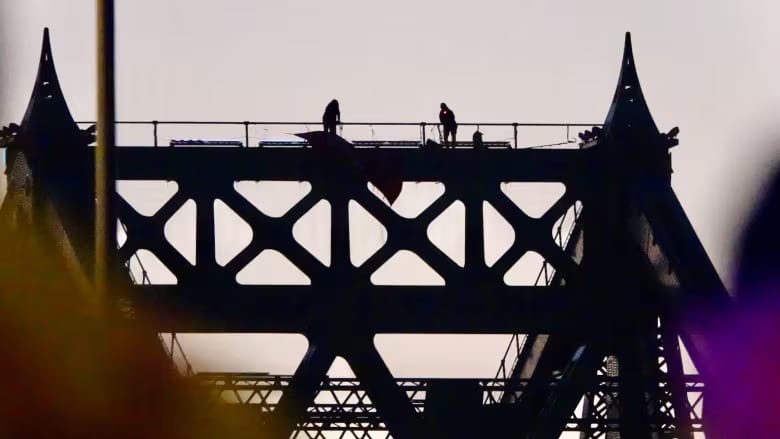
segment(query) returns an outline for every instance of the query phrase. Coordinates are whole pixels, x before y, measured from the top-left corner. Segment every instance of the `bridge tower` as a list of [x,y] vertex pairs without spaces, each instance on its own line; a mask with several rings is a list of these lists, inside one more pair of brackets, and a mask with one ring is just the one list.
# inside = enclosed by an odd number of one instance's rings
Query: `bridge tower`
[[83,282],[90,278],[93,264],[94,180],[92,152],[88,145],[94,141],[94,126],[82,131],[74,121],[66,102],[55,69],[48,29],[45,29],[37,74],[29,103],[20,124],[11,124],[3,129],[1,142],[6,151],[7,194],[0,208],[0,216],[7,227],[19,236],[33,238],[41,236],[52,241],[60,251],[65,263],[78,273]]
[[[402,181],[443,182],[445,192],[416,218],[401,217],[368,189],[365,176],[354,173],[342,156],[321,155],[314,140],[311,148],[121,147],[117,153],[119,180],[175,180],[179,189],[153,216],[141,215],[124,198],[117,196],[119,220],[127,227],[127,239],[118,249],[120,260],[126,261],[140,249],[149,249],[177,278],[176,285],[135,285],[132,289],[133,304],[162,332],[284,332],[305,334],[309,347],[293,376],[203,375],[194,377],[220,393],[251,381],[256,393],[267,395],[255,407],[269,437],[325,437],[323,432],[380,430],[396,438],[505,436],[531,438],[556,438],[564,431],[578,431],[581,437],[690,438],[703,428],[700,416],[701,380],[684,373],[679,339],[683,340],[697,366],[712,348],[702,336],[705,323],[689,318],[695,308],[727,305],[728,296],[671,189],[671,148],[677,145],[676,131],[659,132],[642,94],[628,33],[618,83],[605,123],[582,134],[581,149],[436,150],[383,148],[350,150],[351,160],[387,163]],[[94,192],[90,132],[80,130],[73,121],[58,84],[46,31],[33,97],[20,125],[7,127],[9,192],[0,213],[21,231],[49,213],[62,219],[58,242],[70,242],[83,273],[90,273]],[[516,336],[518,356],[501,377],[478,380],[395,379],[372,341],[380,333],[422,333],[525,334],[522,345]],[[312,190],[280,218],[263,214],[236,191],[233,183],[244,180],[308,181]],[[235,275],[266,248],[282,253],[310,279],[309,285],[240,285]],[[376,286],[370,276],[400,250],[413,251],[445,280],[442,286]],[[224,266],[215,261],[214,201],[221,200],[252,227],[252,241]],[[387,242],[357,267],[350,259],[349,204],[355,202],[369,212],[387,230]],[[429,224],[457,200],[465,209],[465,263],[457,264],[427,238]],[[293,238],[293,225],[322,199],[330,206],[330,261],[320,261]],[[531,218],[500,190],[503,182],[561,182],[566,192],[539,218]],[[188,199],[196,202],[196,262],[190,263],[167,242],[162,228]],[[517,238],[494,264],[486,264],[483,206],[487,201],[511,224]],[[350,391],[360,402],[316,407],[316,394],[345,385],[325,376],[337,355],[346,359],[357,377]],[[544,285],[508,286],[502,277],[528,250],[541,254],[552,274]],[[556,222],[578,202],[582,208],[566,243],[552,235]],[[268,391],[281,394],[277,403],[267,400]]]

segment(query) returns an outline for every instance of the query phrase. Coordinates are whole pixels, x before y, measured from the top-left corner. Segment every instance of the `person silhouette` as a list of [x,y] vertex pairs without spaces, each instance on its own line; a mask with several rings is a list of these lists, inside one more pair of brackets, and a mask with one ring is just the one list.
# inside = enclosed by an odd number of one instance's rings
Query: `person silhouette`
[[478,130],[480,129],[478,129],[473,133],[472,140],[473,148],[479,150],[485,149],[484,143],[483,140],[483,133]]
[[452,140],[451,147],[455,148],[457,129],[457,124],[454,113],[448,107],[445,102],[440,104],[439,120],[442,125],[444,134],[442,139],[444,147],[448,147],[448,139],[451,134]]
[[337,100],[333,99],[326,107],[322,117],[323,124],[325,133],[329,132],[336,135],[336,127],[339,122],[340,124],[340,113],[339,104]]

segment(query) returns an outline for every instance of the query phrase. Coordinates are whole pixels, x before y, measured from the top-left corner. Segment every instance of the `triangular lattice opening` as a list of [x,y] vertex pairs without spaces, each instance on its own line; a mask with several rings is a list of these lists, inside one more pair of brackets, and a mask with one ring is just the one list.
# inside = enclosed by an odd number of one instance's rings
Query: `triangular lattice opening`
[[261,212],[270,217],[281,217],[311,191],[311,184],[307,182],[281,181],[240,181],[235,183],[235,190],[255,206]]
[[236,276],[236,280],[239,284],[246,285],[311,285],[310,278],[282,254],[275,250],[267,249],[263,251],[241,270]]
[[511,200],[524,212],[528,215],[535,218],[540,218],[565,192],[565,185],[557,182],[506,182],[501,184],[501,191]]
[[321,200],[316,204],[297,221],[293,227],[293,235],[294,239],[326,266],[330,266],[331,226],[331,207],[329,202],[325,200]]
[[486,200],[483,204],[483,224],[485,248],[485,262],[487,266],[492,266],[511,247],[515,240],[515,233],[511,224]]
[[139,283],[144,283],[144,269],[148,277],[148,281],[152,284],[161,285],[174,285],[178,283],[176,275],[153,253],[145,249],[140,249],[129,259],[129,268],[134,278]]
[[338,381],[339,386],[326,386],[320,389],[315,397],[313,405],[327,405],[335,407],[340,411],[351,413],[368,413],[372,412],[372,401],[365,391],[365,387],[357,379],[352,369],[348,363],[343,357],[337,356],[331,365],[327,373],[327,377],[331,382],[335,380]]
[[[443,183],[435,182],[403,182],[401,193],[391,206],[392,209],[401,216],[407,218],[415,218],[429,206],[445,192],[445,187]],[[370,183],[368,183],[369,190],[386,204],[389,204],[380,191]]]
[[555,222],[552,229],[552,236],[555,244],[561,248],[564,248],[567,242],[567,239],[573,231],[577,216],[581,210],[581,206],[579,202],[576,202],[559,218]]
[[219,265],[224,266],[246,247],[252,240],[253,232],[250,225],[221,200],[215,200],[214,205],[215,245],[215,257],[216,261]]
[[504,274],[504,282],[510,286],[523,286],[546,285],[546,279],[552,278],[553,270],[551,266],[547,265],[547,277],[545,277],[544,258],[539,254],[533,251],[528,251]]
[[125,227],[121,221],[117,219],[117,248],[121,248],[125,243],[127,240],[127,234],[125,228]]
[[432,268],[416,254],[407,250],[400,250],[391,257],[385,263],[371,275],[371,282],[376,285],[412,285],[435,286],[441,286],[445,285],[444,279]]
[[119,195],[124,199],[139,213],[146,216],[151,216],[157,212],[179,189],[178,184],[172,181],[118,180],[116,184],[116,188]]
[[192,200],[187,200],[170,218],[166,223],[164,227],[164,235],[171,245],[189,262],[194,265],[196,262],[196,244],[197,240],[196,233],[196,203]]
[[336,378],[355,379],[356,377],[354,372],[348,362],[341,356],[337,356],[331,365],[326,375],[331,378]]
[[350,250],[350,259],[352,264],[357,267],[361,265],[378,250],[384,245],[387,240],[387,230],[378,220],[367,211],[356,201],[350,200],[348,208],[349,222]]
[[459,200],[453,203],[436,218],[430,224],[427,231],[427,235],[431,242],[461,267],[465,265],[465,205]]

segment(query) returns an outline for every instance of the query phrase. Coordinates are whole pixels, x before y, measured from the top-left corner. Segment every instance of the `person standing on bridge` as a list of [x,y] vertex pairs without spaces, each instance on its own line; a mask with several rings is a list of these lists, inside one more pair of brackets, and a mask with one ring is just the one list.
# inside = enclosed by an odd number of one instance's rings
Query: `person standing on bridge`
[[336,134],[336,127],[340,122],[340,112],[338,100],[334,99],[326,106],[324,113],[322,117],[324,129],[325,132],[328,133]]
[[446,103],[441,103],[440,107],[439,118],[441,124],[443,128],[443,137],[442,139],[444,147],[448,147],[448,139],[451,134],[452,140],[451,147],[454,148],[456,143],[457,125],[454,114],[451,109],[449,109]]

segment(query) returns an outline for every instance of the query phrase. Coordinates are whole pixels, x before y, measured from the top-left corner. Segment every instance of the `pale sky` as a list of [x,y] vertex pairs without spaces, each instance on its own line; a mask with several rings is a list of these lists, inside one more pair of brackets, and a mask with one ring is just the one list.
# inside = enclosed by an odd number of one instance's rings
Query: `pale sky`
[[[343,121],[435,121],[439,102],[447,101],[462,122],[602,122],[615,89],[625,30],[631,31],[638,71],[645,97],[661,131],[680,126],[680,146],[673,150],[673,187],[723,280],[730,284],[733,252],[742,220],[779,154],[777,114],[780,109],[780,31],[776,25],[780,4],[772,0],[738,1],[529,1],[487,0],[477,1],[347,0],[318,1],[194,0],[119,0],[117,14],[117,111],[119,119],[270,120],[317,121],[329,99],[339,98]],[[54,57],[66,99],[76,120],[95,119],[95,83],[94,0],[0,0],[0,124],[21,120],[35,76],[43,26],[51,28]],[[401,344],[389,365],[398,374],[488,376],[495,372],[504,338],[488,343],[459,340]],[[200,359],[208,358],[212,369],[277,369],[262,360],[273,354],[259,337],[219,336],[219,343],[192,336],[184,342]],[[303,354],[299,336],[289,356]],[[442,368],[442,358],[463,363]]]

